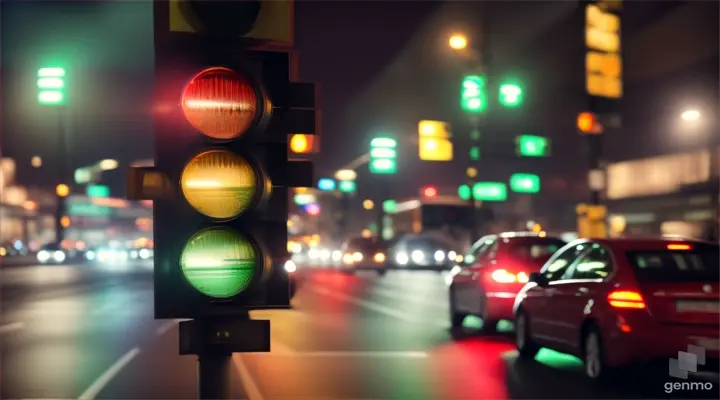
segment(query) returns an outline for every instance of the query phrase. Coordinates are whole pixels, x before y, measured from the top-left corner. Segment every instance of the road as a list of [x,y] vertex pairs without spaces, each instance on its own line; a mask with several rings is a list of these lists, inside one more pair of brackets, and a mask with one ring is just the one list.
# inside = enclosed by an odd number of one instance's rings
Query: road
[[[635,382],[620,382],[611,389],[601,391],[583,379],[579,360],[543,349],[536,362],[518,362],[509,332],[488,337],[472,333],[473,320],[461,333],[448,331],[446,290],[442,274],[419,272],[395,272],[379,278],[373,274],[348,276],[332,272],[307,273],[291,310],[254,312],[253,318],[272,320],[272,353],[234,355],[233,397],[259,399],[421,399],[589,398],[718,398],[717,381],[713,391],[664,393],[663,383],[635,378]],[[1,269],[2,317],[0,324],[0,399],[51,398],[102,399],[190,399],[196,396],[196,359],[177,355],[177,321],[157,321],[153,320],[151,266],[139,266],[127,271],[109,270],[87,265],[29,266]]]

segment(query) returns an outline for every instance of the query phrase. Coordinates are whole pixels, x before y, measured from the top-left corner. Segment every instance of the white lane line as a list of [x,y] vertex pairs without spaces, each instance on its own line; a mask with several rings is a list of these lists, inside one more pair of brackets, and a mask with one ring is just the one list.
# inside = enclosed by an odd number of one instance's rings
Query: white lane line
[[357,298],[338,292],[334,292],[322,287],[312,287],[311,289],[317,293],[329,296],[361,306],[373,311],[390,316],[403,321],[414,323],[427,324],[446,328],[448,324],[433,320],[424,320],[413,316],[409,314],[396,309],[390,308],[377,303]]
[[11,323],[4,325],[0,326],[0,334],[9,332],[17,330],[24,328],[24,323],[20,322],[13,322],[15,323]]
[[94,400],[96,397],[113,378],[118,375],[120,371],[142,352],[139,347],[135,347],[126,353],[112,365],[78,397],[78,400]]
[[240,376],[241,381],[243,386],[244,392],[248,400],[265,400],[256,382],[251,375],[248,368],[243,360],[241,355],[235,354],[233,357],[234,366],[235,365]]

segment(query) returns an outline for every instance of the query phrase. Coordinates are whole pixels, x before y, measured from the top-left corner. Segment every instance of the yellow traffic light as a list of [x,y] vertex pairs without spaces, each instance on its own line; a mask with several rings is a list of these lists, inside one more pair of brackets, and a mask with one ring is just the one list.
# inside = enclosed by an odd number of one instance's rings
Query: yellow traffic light
[[374,207],[374,203],[372,200],[366,199],[368,200],[364,200],[363,204],[363,208],[366,210],[372,210]]
[[462,50],[466,48],[468,44],[468,41],[466,36],[462,34],[454,34],[449,38],[448,43],[449,47],[454,50]]
[[56,195],[59,197],[66,197],[70,194],[70,189],[68,185],[64,184],[60,184],[56,186]]
[[585,31],[586,53],[586,90],[590,95],[614,99],[621,98],[623,93],[622,72],[622,59],[620,53],[621,46],[620,23],[620,17],[607,11],[612,8],[604,7],[594,4],[586,5],[586,26]]
[[577,127],[580,132],[587,134],[598,134],[602,133],[602,127],[597,120],[595,114],[588,112],[583,112],[578,115],[577,122]]
[[449,124],[441,121],[434,121],[424,120],[419,122],[418,128],[419,142],[419,159],[426,161],[451,161],[453,158],[453,145],[450,139],[451,136]]
[[466,170],[466,174],[468,178],[472,178],[471,179],[476,177],[478,173],[477,169],[473,167],[468,167]]
[[313,149],[314,141],[314,135],[296,134],[291,137],[289,144],[290,149],[292,153],[299,154],[304,154],[311,153]]
[[71,221],[69,217],[68,216],[64,216],[60,219],[60,223],[63,228],[67,228],[71,225]]
[[535,233],[540,233],[542,230],[542,226],[539,224],[534,224],[532,228],[532,231]]

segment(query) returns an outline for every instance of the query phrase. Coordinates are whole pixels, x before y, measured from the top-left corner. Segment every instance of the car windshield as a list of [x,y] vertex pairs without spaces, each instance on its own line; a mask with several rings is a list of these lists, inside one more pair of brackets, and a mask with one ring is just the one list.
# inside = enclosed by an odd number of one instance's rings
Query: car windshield
[[720,269],[719,246],[703,246],[703,248],[690,251],[641,251],[628,253],[628,258],[638,281],[647,283],[662,282],[700,282],[717,283],[720,279]]
[[520,260],[537,261],[544,261],[548,259],[559,249],[566,245],[565,241],[555,238],[550,238],[532,237],[530,238],[519,238],[509,241],[509,249],[508,249],[510,257]]

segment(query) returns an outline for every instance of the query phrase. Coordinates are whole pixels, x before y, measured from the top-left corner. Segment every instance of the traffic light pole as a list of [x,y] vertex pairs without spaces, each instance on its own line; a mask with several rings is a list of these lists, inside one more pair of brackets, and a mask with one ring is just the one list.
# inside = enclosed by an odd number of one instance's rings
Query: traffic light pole
[[385,216],[386,214],[384,204],[385,201],[390,199],[390,189],[389,182],[384,177],[379,180],[378,185],[380,193],[379,199],[378,203],[376,207],[377,211],[376,215],[377,237],[379,240],[383,239],[384,225]]
[[[586,135],[587,137],[589,153],[589,169],[590,173],[600,170],[601,166],[602,143],[601,139],[603,135],[595,134],[593,135]],[[590,187],[590,205],[601,205],[601,192],[599,189]]]

